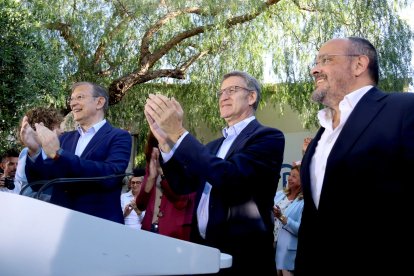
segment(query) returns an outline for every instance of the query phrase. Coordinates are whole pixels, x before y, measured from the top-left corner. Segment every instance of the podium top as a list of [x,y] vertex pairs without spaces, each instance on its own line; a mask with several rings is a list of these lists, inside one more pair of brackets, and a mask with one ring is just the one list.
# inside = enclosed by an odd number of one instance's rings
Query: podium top
[[176,239],[142,230],[136,230],[117,223],[102,219],[21,195],[0,192],[0,200],[3,206],[7,206],[7,212],[0,212],[0,234],[3,238],[0,250],[0,273],[6,275],[112,275],[178,275],[216,273],[222,268],[230,267],[232,263],[232,256],[222,253],[218,249]]

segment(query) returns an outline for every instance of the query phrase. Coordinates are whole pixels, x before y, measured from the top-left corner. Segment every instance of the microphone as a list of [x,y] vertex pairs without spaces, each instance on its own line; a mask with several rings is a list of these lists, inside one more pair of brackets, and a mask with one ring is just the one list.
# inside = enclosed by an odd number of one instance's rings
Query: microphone
[[103,180],[113,178],[122,177],[126,176],[133,175],[133,173],[126,173],[122,174],[114,174],[106,176],[94,177],[69,178],[56,178],[48,181],[44,180],[33,182],[25,186],[22,189],[20,193],[21,194],[29,187],[30,187],[44,183],[39,189],[34,197],[34,198],[39,199],[43,191],[47,190],[47,189],[55,184],[61,183],[82,182],[93,182],[97,180]]

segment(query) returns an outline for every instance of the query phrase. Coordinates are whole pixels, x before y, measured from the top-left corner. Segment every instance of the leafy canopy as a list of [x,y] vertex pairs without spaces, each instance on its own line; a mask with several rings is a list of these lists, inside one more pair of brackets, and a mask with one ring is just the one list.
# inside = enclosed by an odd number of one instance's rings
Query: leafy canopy
[[219,129],[224,123],[218,116],[215,92],[219,87],[222,75],[232,70],[244,70],[263,81],[265,74],[265,56],[271,57],[274,84],[264,84],[262,105],[269,104],[282,110],[288,104],[299,113],[305,127],[315,126],[315,113],[320,107],[308,100],[312,89],[312,80],[309,74],[310,66],[320,45],[331,38],[347,36],[362,36],[370,40],[380,53],[381,80],[380,87],[386,91],[403,90],[411,80],[412,70],[410,63],[412,54],[410,45],[413,39],[413,34],[408,25],[398,17],[398,9],[407,6],[410,1],[373,0],[348,0],[336,1],[324,0],[292,1],[268,0],[223,1],[213,0],[168,0],[154,1],[132,0],[27,0],[22,2],[32,13],[43,30],[42,35],[52,50],[61,54],[60,67],[63,78],[62,88],[66,89],[74,81],[95,81],[108,87],[112,106],[108,116],[113,124],[138,134],[140,142],[144,140],[148,128],[142,111],[147,94],[160,92],[175,97],[183,104],[188,129],[194,130],[204,122],[213,130]]

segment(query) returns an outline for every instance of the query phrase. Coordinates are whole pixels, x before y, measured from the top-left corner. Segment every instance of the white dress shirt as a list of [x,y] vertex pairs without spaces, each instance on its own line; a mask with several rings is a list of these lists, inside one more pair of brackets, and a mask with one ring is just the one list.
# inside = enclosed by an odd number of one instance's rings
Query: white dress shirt
[[310,176],[312,197],[317,208],[318,208],[325,172],[328,157],[343,127],[352,111],[359,101],[373,86],[369,85],[352,92],[345,96],[343,100],[339,103],[340,117],[339,125],[334,130],[332,126],[332,114],[330,108],[324,108],[318,112],[318,119],[321,126],[325,128],[325,129],[318,143],[310,164]]
[[[131,228],[136,229],[141,229],[142,220],[143,220],[145,214],[145,210],[139,215],[137,214],[135,210],[131,210],[130,214],[124,218],[124,221],[125,225]],[[121,194],[121,205],[122,211],[124,211],[126,206],[133,201],[135,201],[135,197],[130,190],[128,192]]]
[[106,118],[94,125],[85,132],[83,130],[80,126],[77,126],[77,129],[80,135],[80,137],[77,143],[76,149],[75,151],[75,155],[80,156],[81,156],[84,150],[93,137],[98,131],[106,122]]

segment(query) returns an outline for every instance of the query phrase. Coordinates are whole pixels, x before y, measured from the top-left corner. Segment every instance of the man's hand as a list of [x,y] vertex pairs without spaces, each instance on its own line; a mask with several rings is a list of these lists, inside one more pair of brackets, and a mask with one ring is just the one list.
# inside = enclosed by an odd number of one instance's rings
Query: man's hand
[[37,123],[35,124],[37,136],[41,144],[44,151],[49,158],[54,158],[56,154],[60,147],[60,142],[56,133],[43,125],[42,123],[40,124]]
[[164,151],[165,144],[169,144],[170,148],[176,143],[179,138],[185,131],[183,127],[183,111],[180,104],[173,98],[171,100],[163,95],[158,94],[156,95],[150,94],[144,109],[147,120],[154,135],[157,139],[160,145],[160,148]]
[[26,116],[25,115],[22,121],[22,126],[20,130],[20,138],[24,145],[28,148],[28,152],[30,156],[34,155],[39,151],[41,143],[38,138],[37,134],[34,130],[30,125],[28,121],[28,117]]
[[313,138],[311,137],[308,137],[304,138],[304,139],[302,147],[302,155],[304,155],[307,149],[307,148],[311,142]]
[[147,120],[152,133],[153,133],[155,138],[158,140],[159,146],[162,151],[166,153],[168,153],[171,149],[168,143],[169,143],[167,135],[158,125],[152,117],[144,110],[144,113]]

